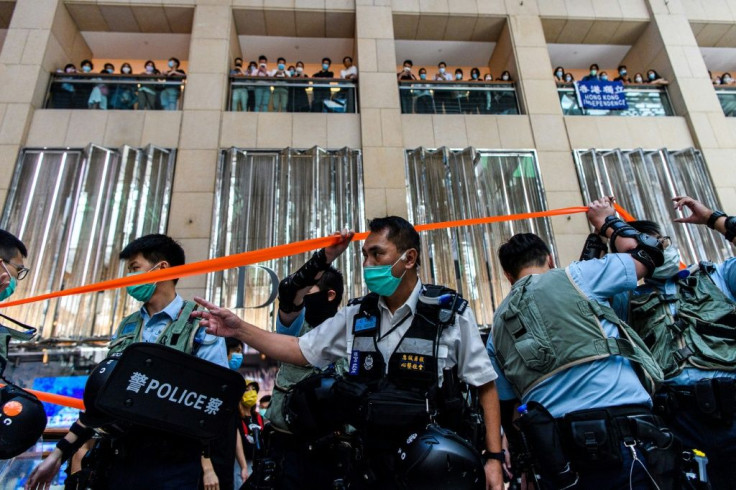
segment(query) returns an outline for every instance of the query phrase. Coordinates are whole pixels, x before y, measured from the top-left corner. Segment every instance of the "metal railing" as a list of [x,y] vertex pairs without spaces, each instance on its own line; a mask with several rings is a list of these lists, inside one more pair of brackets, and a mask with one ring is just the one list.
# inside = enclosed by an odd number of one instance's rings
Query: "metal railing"
[[724,113],[728,117],[736,117],[736,86],[728,87],[722,86],[718,86],[715,90]]
[[573,84],[565,84],[557,83],[558,94],[564,115],[619,116],[651,117],[656,116],[675,116],[665,85],[625,85],[625,95],[628,105],[628,109],[624,110],[582,109],[579,105]]
[[312,112],[357,113],[357,83],[351,80],[326,78],[279,78],[265,77],[231,76],[227,110],[232,111],[271,112]]
[[91,109],[114,110],[180,110],[186,77],[166,77],[162,75],[76,74],[54,73],[51,77],[44,106],[48,109]]
[[520,114],[515,84],[506,82],[464,81],[459,82],[443,81],[426,81],[399,81],[399,94],[402,114]]

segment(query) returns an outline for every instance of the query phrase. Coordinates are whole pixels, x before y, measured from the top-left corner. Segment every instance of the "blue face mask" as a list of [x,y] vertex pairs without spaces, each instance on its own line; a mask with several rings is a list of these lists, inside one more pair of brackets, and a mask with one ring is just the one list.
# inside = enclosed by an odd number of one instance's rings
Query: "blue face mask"
[[82,67],[82,71],[85,73],[89,73],[91,71],[91,67],[89,65],[85,65]]
[[403,273],[400,277],[395,277],[392,273],[392,268],[400,261],[405,260],[405,252],[398,260],[391,265],[365,266],[363,271],[364,279],[369,290],[381,296],[388,297],[392,295],[398,287],[404,275]]
[[230,369],[235,370],[239,369],[242,364],[243,358],[243,354],[241,353],[235,352],[231,354],[231,357],[228,362]]
[[330,65],[326,63],[323,63],[322,65],[322,69],[325,71],[327,71],[328,70]]
[[[132,297],[138,301],[145,303],[149,301],[153,295],[155,291],[156,287],[156,283],[146,283],[148,284],[143,284],[128,286],[126,288],[126,292]],[[141,272],[134,272],[127,275],[129,276],[133,276],[143,273]],[[146,272],[150,272],[157,268],[161,264],[158,264]]]
[[0,301],[3,301],[9,297],[13,294],[15,290],[17,285],[17,279],[11,276],[10,282],[8,286],[1,292],[0,293]]
[[285,65],[283,63],[279,63],[277,66],[278,70],[283,70],[285,69]]
[[174,68],[175,62],[172,60],[171,59],[168,63],[168,65],[170,68]]
[[420,74],[420,79],[425,80],[426,80],[427,77],[425,73],[421,73],[423,74]]

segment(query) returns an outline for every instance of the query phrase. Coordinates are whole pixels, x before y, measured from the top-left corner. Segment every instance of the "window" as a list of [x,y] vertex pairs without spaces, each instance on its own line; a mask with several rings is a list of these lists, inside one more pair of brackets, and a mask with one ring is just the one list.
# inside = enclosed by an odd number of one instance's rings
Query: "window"
[[[436,150],[419,149],[407,151],[407,165],[410,221],[417,224],[476,218],[547,210],[535,152],[531,151],[514,152],[467,149],[454,151],[444,147]],[[421,275],[424,281],[448,286],[460,292],[469,302],[481,327],[491,327],[494,309],[509,291],[510,286],[504,277],[496,253],[498,247],[514,234],[522,232],[535,232],[554,249],[549,219],[530,219],[431,231],[422,234]]]
[[603,196],[615,196],[620,205],[636,218],[656,221],[679,248],[683,261],[688,264],[701,260],[721,261],[730,256],[728,249],[730,245],[721,237],[702,226],[673,224],[672,220],[678,216],[671,204],[671,196],[688,195],[701,201],[713,209],[720,209],[707,168],[700,152],[691,147],[682,151],[656,150],[578,150],[574,152],[583,196],[585,203]]
[[[328,150],[316,147],[308,150],[255,151],[233,148],[223,152],[219,163],[212,231],[211,257],[217,257],[325,236],[343,228],[360,229],[365,221],[363,202],[362,164],[360,151],[350,149]],[[272,308],[268,307],[274,300],[278,280],[295,271],[310,255],[304,254],[260,264],[256,266],[218,272],[208,275],[207,294],[216,303],[231,308],[247,308],[239,312],[247,321],[263,327],[271,324]],[[336,266],[345,276],[345,299],[363,295],[360,244],[354,243],[338,260]]]
[[[126,147],[116,150],[91,145],[84,149],[25,149],[21,151],[3,213],[1,226],[19,237],[27,246],[29,255],[26,261],[32,272],[19,286],[22,295],[27,297],[115,278],[124,274],[124,266],[117,256],[127,243],[141,235],[165,232],[173,177],[175,151],[150,146],[144,149]],[[31,325],[40,327],[44,337],[67,338],[108,337],[125,313],[130,313],[137,303],[126,304],[125,290],[111,290],[92,294],[70,296],[48,301],[13,307],[8,313]]]

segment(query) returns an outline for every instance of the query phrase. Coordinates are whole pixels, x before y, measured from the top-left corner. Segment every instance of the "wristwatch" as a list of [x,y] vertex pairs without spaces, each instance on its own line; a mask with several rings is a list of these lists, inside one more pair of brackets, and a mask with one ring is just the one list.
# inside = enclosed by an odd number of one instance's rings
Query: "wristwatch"
[[502,449],[500,452],[493,452],[486,450],[482,453],[483,462],[486,463],[487,461],[492,459],[497,460],[504,464],[505,460],[505,450]]
[[714,229],[716,221],[721,217],[727,217],[726,213],[725,213],[721,211],[717,210],[712,213],[708,219],[707,224],[707,225],[710,229]]

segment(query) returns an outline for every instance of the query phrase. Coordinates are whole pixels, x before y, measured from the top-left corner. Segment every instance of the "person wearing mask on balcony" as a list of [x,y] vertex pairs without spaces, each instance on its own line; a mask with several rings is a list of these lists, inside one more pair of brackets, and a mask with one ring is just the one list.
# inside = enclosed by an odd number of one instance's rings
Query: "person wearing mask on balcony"
[[586,81],[597,80],[599,79],[599,66],[595,63],[590,65],[589,70],[589,74],[584,77],[583,77],[582,81]]
[[572,73],[568,72],[564,74],[564,82],[570,84],[574,82],[575,80],[574,76]]
[[[325,111],[324,103],[326,100],[330,100],[330,87],[313,87],[313,99],[311,109],[312,112],[321,112]],[[334,78],[334,73],[330,71],[331,59],[325,56],[322,60],[321,70],[313,75],[313,78],[325,78],[330,79]]]
[[179,98],[181,93],[181,79],[185,76],[185,72],[180,67],[180,62],[178,58],[173,57],[168,60],[169,71],[164,72],[168,83],[179,81],[179,85],[166,85],[163,89],[160,96],[162,108],[165,110],[177,110]]
[[[494,93],[494,104],[496,107],[496,113],[501,114],[515,114],[518,110],[515,96],[512,93],[514,88],[510,87],[506,90]],[[513,80],[509,71],[503,71],[500,80],[496,80],[510,85],[513,81]]]
[[[268,110],[271,94],[271,88],[269,82],[255,82],[256,86],[254,90],[255,92],[255,112],[267,112]],[[255,73],[251,76],[260,77],[268,77],[270,74],[267,65],[268,61],[266,55],[259,55],[258,64]]]
[[557,83],[562,83],[564,80],[564,76],[565,72],[563,66],[559,66],[554,69],[553,74],[554,78]]
[[724,72],[721,77],[721,83],[724,85],[732,85],[734,84],[734,80],[729,72]]
[[[246,87],[238,86],[233,86],[231,93],[231,111],[246,111],[248,102],[248,90]],[[243,68],[243,62],[242,58],[238,57],[234,59],[234,66],[230,73],[230,77],[242,77],[246,75],[246,72]],[[241,81],[239,78],[233,81]]]
[[[343,61],[344,69],[340,71],[340,77],[353,83],[357,82],[358,74],[358,69],[353,63],[353,59],[349,56],[344,56]],[[354,96],[355,92],[354,89],[343,87],[335,97],[345,101],[346,111],[351,113],[355,112],[355,100]]]
[[647,71],[647,79],[646,83],[659,85],[662,84],[668,84],[667,80],[660,76],[655,70],[651,69]]
[[[473,114],[478,114],[483,112],[483,108],[485,101],[485,93],[481,90],[469,90],[467,98],[467,106],[466,113]],[[477,67],[472,67],[470,74],[470,82],[482,86],[482,81],[480,71]]]
[[601,71],[600,74],[600,80],[605,81],[609,81],[609,78],[607,72],[603,71]]
[[615,78],[614,81],[619,81],[623,83],[631,83],[631,78],[627,77],[628,73],[627,68],[625,65],[620,65],[618,68],[618,77]]
[[[439,84],[435,87],[434,92],[435,106],[437,113],[447,113],[451,111],[452,101],[451,92],[445,84]],[[441,61],[438,65],[438,72],[434,75],[434,80],[443,82],[444,81],[453,81],[453,76],[447,72],[445,61]]]
[[[135,85],[127,83],[120,83],[116,84],[111,97],[110,104],[112,109],[123,110],[131,110],[134,108],[136,100]],[[124,80],[130,77],[132,73],[132,68],[129,62],[124,62],[120,69],[121,79]]]
[[[428,84],[417,84],[415,92],[416,99],[415,104],[416,113],[425,114],[435,114],[434,103],[431,91]],[[427,70],[423,67],[419,69],[419,77],[420,81],[427,81]]]
[[642,74],[640,73],[636,73],[634,77],[633,83],[636,84],[644,84],[644,78]]
[[[485,94],[485,103],[482,109],[482,113],[487,114],[491,114],[492,100],[492,93],[490,90],[486,90],[484,96]],[[484,81],[487,83],[494,81],[491,73],[487,73],[484,77]]]
[[[102,83],[93,87],[88,100],[88,109],[96,109],[107,110],[108,108],[109,85]],[[110,63],[105,63],[103,70],[99,73],[106,75],[110,75],[114,73],[114,66]]]
[[145,71],[141,74],[146,76],[145,83],[142,83],[138,91],[138,110],[154,110],[156,107],[156,92],[154,89],[154,85],[147,82],[153,82],[152,76],[160,75],[160,71],[156,67],[154,61],[150,60],[147,60],[144,65]]
[[[405,114],[409,114],[413,113],[413,90],[407,85],[403,86],[399,83],[399,91],[401,107],[401,112]],[[402,70],[397,73],[397,81],[415,81],[416,77],[412,72],[413,62],[409,59],[404,60]]]
[[[466,90],[462,90],[463,86],[457,85],[456,84],[456,88],[461,88],[461,90],[454,90],[451,92],[453,100],[452,104],[454,108],[451,112],[459,114],[466,112],[468,101],[467,92]],[[455,70],[455,75],[454,82],[463,82],[464,72],[460,67]]]
[[[306,91],[306,86],[291,86],[291,94],[289,98],[289,103],[290,107],[289,112],[309,112],[310,110],[308,95]],[[301,61],[297,61],[294,73],[291,78],[300,79],[299,83],[305,83],[308,76],[304,71],[304,63]]]
[[[273,99],[273,106],[274,112],[283,112],[287,111],[288,97],[288,87],[284,84],[287,82],[274,82]],[[290,76],[286,69],[285,58],[279,57],[277,60],[277,68],[270,73],[270,76],[276,78],[287,78]]]

